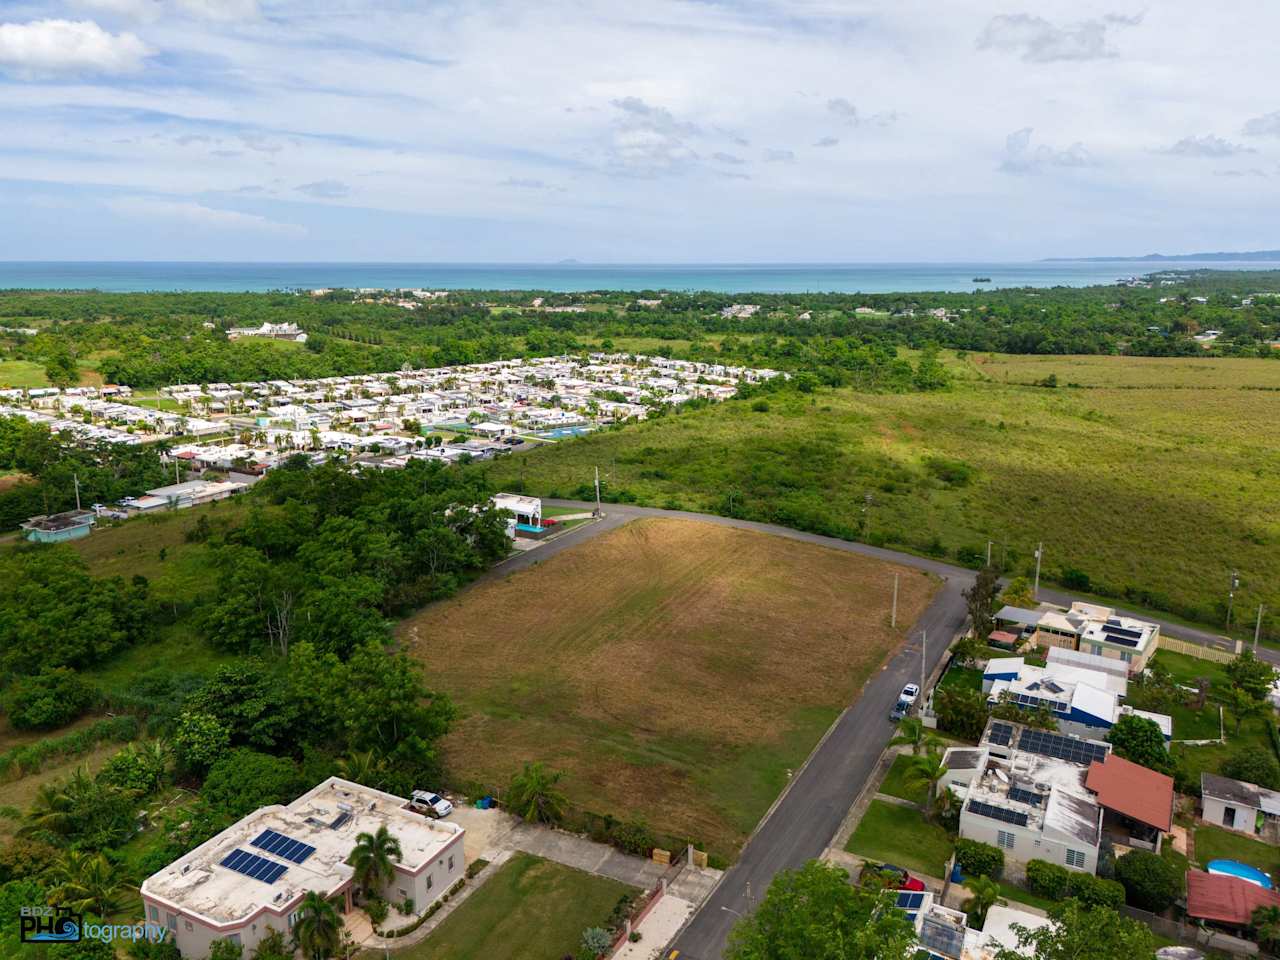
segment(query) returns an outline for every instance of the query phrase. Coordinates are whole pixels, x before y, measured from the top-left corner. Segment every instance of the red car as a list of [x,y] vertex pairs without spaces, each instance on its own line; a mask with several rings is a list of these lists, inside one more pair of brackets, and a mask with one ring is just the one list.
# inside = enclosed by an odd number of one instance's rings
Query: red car
[[912,876],[903,868],[890,864],[882,864],[877,869],[882,872],[895,875],[897,888],[901,890],[914,891],[926,891],[926,885],[919,879]]

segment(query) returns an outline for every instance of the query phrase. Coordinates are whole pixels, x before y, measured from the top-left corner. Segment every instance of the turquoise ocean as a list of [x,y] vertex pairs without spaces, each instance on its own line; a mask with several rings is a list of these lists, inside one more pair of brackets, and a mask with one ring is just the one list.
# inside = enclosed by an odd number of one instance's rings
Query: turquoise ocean
[[972,291],[982,289],[1110,284],[1122,278],[1156,272],[1182,272],[1198,269],[1280,269],[1280,263],[1248,262],[1163,262],[1118,260],[1102,262],[945,263],[792,264],[543,264],[128,262],[0,262],[0,289],[96,290],[118,292],[157,291],[264,291],[338,287],[523,290],[574,292],[597,290],[655,290],[737,293]]

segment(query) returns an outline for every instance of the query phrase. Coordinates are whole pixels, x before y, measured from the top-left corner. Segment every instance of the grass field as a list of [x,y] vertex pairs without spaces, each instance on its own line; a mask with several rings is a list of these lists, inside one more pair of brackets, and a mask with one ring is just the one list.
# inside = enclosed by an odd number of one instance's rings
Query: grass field
[[846,851],[873,860],[890,863],[933,877],[942,877],[954,847],[954,841],[942,826],[927,822],[919,810],[873,799],[858,826],[846,845]]
[[899,754],[894,760],[884,780],[878,789],[879,793],[904,799],[921,806],[928,798],[928,786],[922,782],[912,782],[908,776],[911,758],[910,754]]
[[713,853],[731,857],[825,730],[905,633],[887,626],[893,574],[900,573],[899,624],[912,624],[936,588],[922,573],[782,538],[689,521],[645,519],[611,531],[504,579],[482,582],[402,623],[397,636],[426,664],[429,681],[455,698],[463,714],[446,741],[447,764],[455,782],[500,788],[525,761],[541,760],[566,773],[565,790],[578,807],[623,818],[642,817],[660,833],[706,842]]
[[583,929],[604,924],[623,895],[640,892],[611,879],[598,877],[523,853],[517,853],[421,942],[394,955],[402,960],[516,960],[529,957],[552,959],[577,953]]
[[[1097,591],[1220,624],[1229,572],[1242,571],[1237,610],[1280,609],[1280,449],[1272,440],[1280,408],[1280,362],[1261,360],[971,356],[947,361],[958,377],[952,389],[934,394],[865,394],[842,388],[720,404],[515,455],[487,468],[502,488],[521,483],[533,494],[583,495],[598,464],[611,494],[647,503],[737,514],[957,558],[981,556],[989,537],[1013,573],[1033,568],[1036,542],[1045,541],[1045,573],[1055,578],[1071,567],[1086,574]],[[1058,389],[1021,385],[1057,375]]]
[[24,388],[28,389],[47,386],[48,382],[43,365],[31,361],[17,360],[2,360],[0,364],[0,388]]

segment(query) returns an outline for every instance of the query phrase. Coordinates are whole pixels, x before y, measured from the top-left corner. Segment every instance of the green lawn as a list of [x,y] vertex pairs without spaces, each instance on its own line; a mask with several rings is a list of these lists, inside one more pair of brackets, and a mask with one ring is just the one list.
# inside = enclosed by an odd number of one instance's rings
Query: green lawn
[[1198,677],[1205,677],[1209,679],[1211,696],[1214,688],[1221,689],[1231,685],[1223,664],[1165,650],[1159,650],[1153,655],[1152,662],[1158,663],[1169,671],[1175,683],[1195,688]]
[[982,686],[983,671],[973,668],[962,668],[953,666],[943,676],[937,686],[942,689],[957,688],[980,690]]
[[[1192,707],[1179,704],[1168,710],[1173,722],[1173,738],[1177,740],[1205,740],[1218,738],[1222,730],[1219,720],[1219,708],[1214,704],[1209,702],[1203,710],[1196,710]],[[1226,722],[1230,731],[1230,718]]]
[[877,861],[887,862],[934,877],[942,877],[954,847],[954,840],[943,827],[926,822],[920,811],[873,799],[864,816],[846,846],[846,851]]
[[639,892],[617,881],[592,875],[521,852],[504,865],[420,943],[395,955],[402,960],[519,960],[523,958],[556,959],[578,951],[582,931],[588,927],[604,925],[621,897]]
[[928,788],[924,783],[910,783],[907,776],[910,766],[911,754],[902,754],[896,757],[880,787],[878,792],[908,800],[917,804],[923,804],[927,798]]
[[1038,895],[1007,881],[1000,881],[1001,896],[1012,903],[1019,903],[1029,905],[1047,911],[1058,902],[1051,899]]
[[38,363],[22,360],[5,360],[0,362],[0,388],[24,388],[28,389],[47,386],[49,382],[46,376],[44,367]]
[[1194,830],[1195,859],[1202,866],[1215,859],[1229,859],[1246,863],[1274,876],[1280,876],[1280,849],[1271,845],[1219,827],[1208,825],[1199,825]]

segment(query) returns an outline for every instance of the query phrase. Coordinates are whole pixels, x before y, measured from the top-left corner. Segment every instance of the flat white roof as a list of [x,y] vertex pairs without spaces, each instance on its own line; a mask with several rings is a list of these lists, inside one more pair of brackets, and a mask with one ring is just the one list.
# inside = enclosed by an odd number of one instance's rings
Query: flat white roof
[[[450,822],[432,820],[405,808],[405,799],[332,776],[289,804],[260,808],[145,880],[140,889],[144,896],[178,909],[213,926],[237,927],[265,908],[282,913],[312,889],[331,896],[352,878],[353,870],[346,862],[361,832],[375,832],[382,824],[400,841],[403,857],[398,866],[416,872],[464,835],[461,826]],[[237,848],[287,868],[273,884],[254,879],[221,864]],[[316,848],[302,863],[295,863],[253,846],[251,842],[267,829]]]
[[[1035,930],[1050,924],[1049,918],[1013,907],[997,904],[989,908],[983,927],[980,941],[982,948],[991,948],[989,955],[994,955],[996,946],[1019,951],[1017,935],[1012,928],[1014,924],[1018,924],[1030,930]],[[987,952],[979,952],[977,956],[987,956]]]

